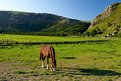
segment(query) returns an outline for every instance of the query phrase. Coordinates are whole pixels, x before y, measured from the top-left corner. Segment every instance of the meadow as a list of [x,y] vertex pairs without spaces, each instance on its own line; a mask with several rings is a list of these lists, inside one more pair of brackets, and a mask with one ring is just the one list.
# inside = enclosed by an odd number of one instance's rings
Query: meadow
[[11,41],[24,42],[55,42],[68,41],[74,41],[87,40],[98,40],[96,39],[104,40],[101,38],[90,38],[92,39],[88,38],[82,38],[77,36],[69,37],[65,37],[51,36],[39,36],[25,35],[16,35],[2,34],[4,35],[0,35],[0,40],[7,40]]
[[[47,70],[46,68],[42,69],[41,66],[41,62],[39,59],[39,53],[40,47],[43,45],[25,45],[21,44],[13,45],[0,45],[0,81],[48,81],[96,81],[121,81],[121,38],[109,38],[112,40],[105,42],[91,42],[76,44],[51,44],[55,49],[56,53],[57,67],[55,72],[50,71],[52,70]],[[0,40],[4,40],[9,39],[19,41],[34,41],[32,42],[39,41],[68,41],[87,40],[97,40],[98,38],[90,38],[70,37],[55,37],[37,36],[33,36],[13,35],[0,35]],[[99,38],[101,41],[102,39]]]

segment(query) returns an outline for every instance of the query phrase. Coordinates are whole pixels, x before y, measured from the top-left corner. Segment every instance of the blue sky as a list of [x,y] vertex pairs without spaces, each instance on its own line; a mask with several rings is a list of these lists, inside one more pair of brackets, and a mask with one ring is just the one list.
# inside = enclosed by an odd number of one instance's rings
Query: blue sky
[[28,12],[45,13],[50,13],[66,17],[75,19],[84,20],[93,20],[93,18],[99,14],[109,5],[115,2],[121,2],[121,0],[0,0],[0,10],[4,10],[21,11]]

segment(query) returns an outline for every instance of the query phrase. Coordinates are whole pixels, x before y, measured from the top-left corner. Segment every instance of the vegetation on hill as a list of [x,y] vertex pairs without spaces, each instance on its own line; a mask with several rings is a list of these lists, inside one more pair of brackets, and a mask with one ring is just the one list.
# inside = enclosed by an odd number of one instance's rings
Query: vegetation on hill
[[99,36],[104,37],[113,36],[117,36],[121,37],[121,3],[114,3],[109,6],[100,14],[92,21],[92,23],[84,21],[80,21],[80,20],[66,18],[64,17],[51,14],[43,13],[29,13],[25,12],[11,11],[0,11],[0,33],[20,34],[28,34],[37,35],[54,36],[70,36],[75,35],[92,36]]
[[84,35],[93,36],[121,36],[121,3],[113,3],[113,4],[109,6],[105,9],[103,13],[100,14],[95,18],[91,24],[91,25],[88,30],[84,33]]
[[63,36],[67,36],[68,34],[68,36],[75,35],[82,35],[83,32],[87,30],[90,25],[90,23],[84,22],[80,22],[76,20],[72,20],[67,19],[63,20],[59,22],[51,27],[46,29],[44,29],[40,32],[44,35],[48,35],[48,31],[49,33],[49,35]]
[[25,12],[9,11],[0,11],[0,33],[4,33],[19,34],[28,34],[49,35],[58,35],[60,36],[65,35],[63,36],[72,35],[76,35],[81,34],[87,30],[90,24],[90,22],[86,22],[72,19],[69,19],[64,17],[51,14],[43,13],[29,13]]

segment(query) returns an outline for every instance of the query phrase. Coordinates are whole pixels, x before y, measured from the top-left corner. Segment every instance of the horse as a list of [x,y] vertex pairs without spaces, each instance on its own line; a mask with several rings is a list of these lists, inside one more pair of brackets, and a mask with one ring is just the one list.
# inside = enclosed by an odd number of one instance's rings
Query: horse
[[55,52],[55,48],[54,50],[53,46],[47,45],[43,45],[40,50],[40,59],[42,62],[42,68],[44,68],[44,61],[46,57],[47,59],[47,69],[49,69],[49,65],[48,67],[49,62],[49,58],[51,58],[51,65],[52,71],[55,71],[56,65]]

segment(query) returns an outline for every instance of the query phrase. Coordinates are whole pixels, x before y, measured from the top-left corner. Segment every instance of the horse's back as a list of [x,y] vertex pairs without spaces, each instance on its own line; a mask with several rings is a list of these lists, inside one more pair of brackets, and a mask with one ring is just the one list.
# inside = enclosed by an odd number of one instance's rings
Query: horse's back
[[51,55],[55,53],[55,51],[53,47],[49,45],[43,45],[41,48],[40,52],[45,56],[51,57]]

